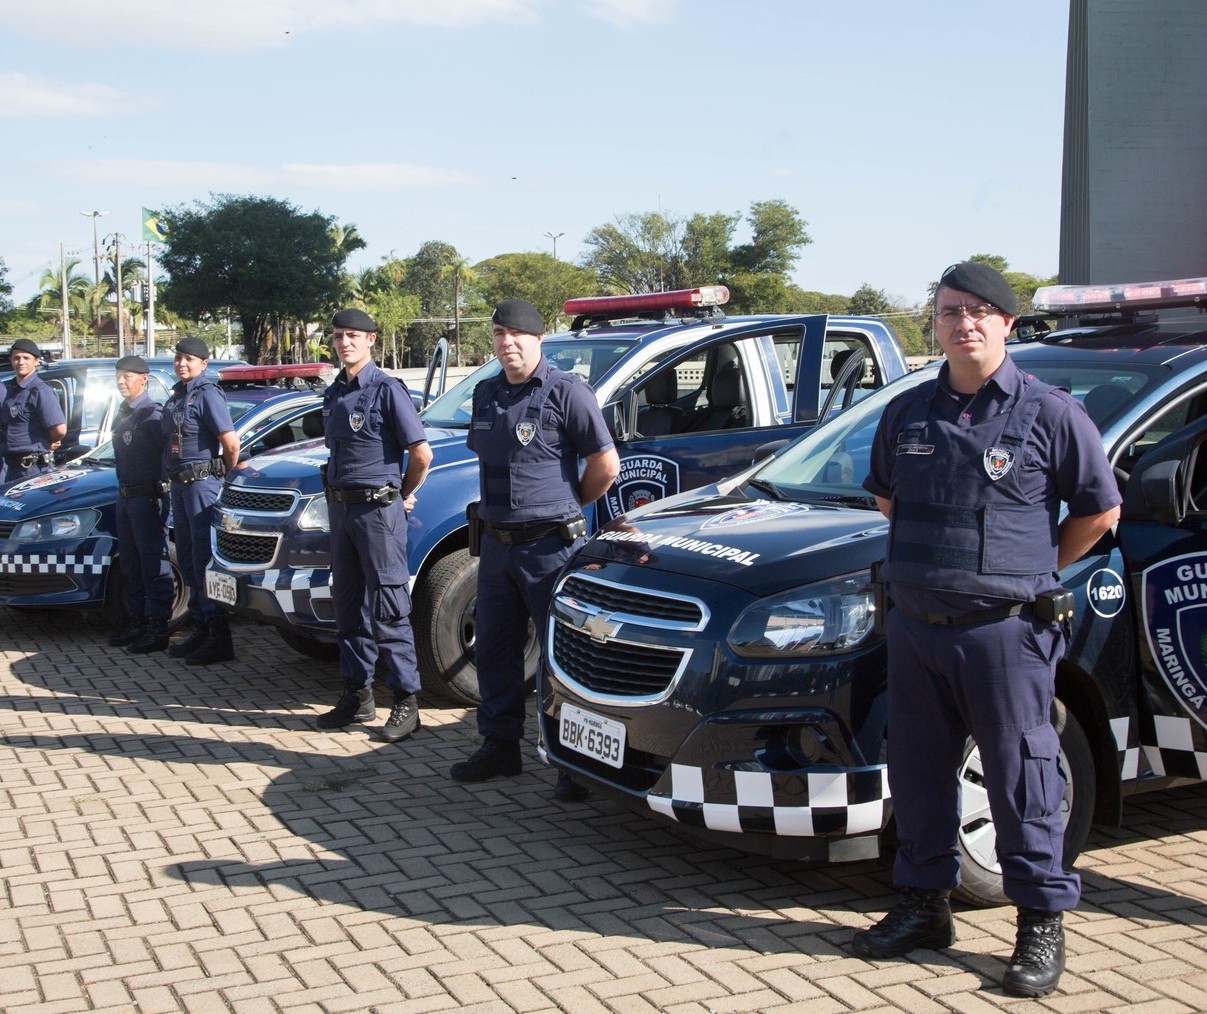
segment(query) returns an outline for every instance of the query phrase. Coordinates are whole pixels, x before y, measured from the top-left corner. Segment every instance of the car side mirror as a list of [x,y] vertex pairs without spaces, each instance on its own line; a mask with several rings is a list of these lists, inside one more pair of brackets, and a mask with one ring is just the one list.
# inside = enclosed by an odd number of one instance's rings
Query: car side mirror
[[631,390],[622,395],[618,401],[610,403],[605,412],[605,420],[614,439],[618,444],[632,440],[637,434],[638,397],[635,391]]
[[771,441],[759,445],[756,449],[751,464],[756,464],[771,457],[786,445],[791,442],[791,438],[783,438]]
[[1167,460],[1158,462],[1145,469],[1140,477],[1142,494],[1150,516],[1155,520],[1174,525],[1179,524],[1185,519],[1187,512],[1187,500],[1181,460]]

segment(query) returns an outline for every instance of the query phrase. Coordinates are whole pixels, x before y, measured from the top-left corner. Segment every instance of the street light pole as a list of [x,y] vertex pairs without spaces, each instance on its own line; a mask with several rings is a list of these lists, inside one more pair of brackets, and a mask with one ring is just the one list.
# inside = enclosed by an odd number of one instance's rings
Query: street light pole
[[[94,254],[95,286],[99,291],[100,283],[100,263],[99,242],[97,226],[97,219],[110,213],[107,211],[80,211],[81,216],[92,217],[94,237]],[[99,348],[100,314],[100,307],[98,301],[95,326]],[[85,341],[85,353],[86,351],[86,339]]]
[[548,231],[542,234],[552,240],[553,256],[557,260],[557,239],[565,235],[565,232],[559,232],[555,234],[552,231]]

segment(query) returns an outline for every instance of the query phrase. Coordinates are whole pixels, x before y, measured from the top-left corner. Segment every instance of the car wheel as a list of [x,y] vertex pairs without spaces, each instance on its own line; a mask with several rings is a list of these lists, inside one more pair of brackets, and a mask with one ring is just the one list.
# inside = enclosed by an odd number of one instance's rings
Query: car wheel
[[[475,708],[481,701],[478,685],[476,662],[477,652],[490,649],[477,643],[475,618],[477,562],[465,549],[459,549],[438,560],[424,576],[416,591],[413,614],[413,623],[421,677],[425,687],[455,703]],[[534,627],[530,620],[525,653],[526,692],[531,693],[535,685],[535,675],[539,652]]]
[[[127,587],[118,556],[113,556],[107,580],[102,614],[109,625],[115,629],[123,629],[129,622],[127,603]],[[169,621],[169,629],[175,630],[186,620],[188,609],[188,591],[177,563],[175,543],[169,541],[169,557],[173,586],[172,612]]]
[[291,630],[278,627],[276,631],[285,644],[300,654],[312,659],[328,662],[339,660],[339,649],[336,643],[322,641],[300,635]]
[[[979,751],[970,738],[960,770],[961,816],[958,838],[961,884],[953,895],[966,903],[980,907],[1010,904],[1003,890],[1001,870],[996,854],[996,833],[990,812]],[[1059,763],[1067,781],[1061,807],[1064,826],[1063,862],[1066,868],[1071,868],[1087,839],[1092,819],[1096,785],[1096,776],[1089,740],[1075,716],[1060,702],[1055,701],[1053,721],[1060,735]]]

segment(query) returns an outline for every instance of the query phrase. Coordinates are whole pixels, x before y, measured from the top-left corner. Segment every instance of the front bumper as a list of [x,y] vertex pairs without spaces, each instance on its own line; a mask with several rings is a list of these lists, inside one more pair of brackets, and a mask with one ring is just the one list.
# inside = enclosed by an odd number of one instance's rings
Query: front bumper
[[108,535],[93,535],[85,539],[69,542],[33,544],[29,543],[0,542],[0,604],[41,607],[77,607],[103,604],[109,570],[114,561],[117,540]]
[[232,571],[212,560],[207,569],[207,591],[211,599],[225,611],[263,623],[285,628],[314,639],[333,642],[335,638],[334,612],[330,584],[330,571],[325,568],[302,569],[284,568],[244,573]]

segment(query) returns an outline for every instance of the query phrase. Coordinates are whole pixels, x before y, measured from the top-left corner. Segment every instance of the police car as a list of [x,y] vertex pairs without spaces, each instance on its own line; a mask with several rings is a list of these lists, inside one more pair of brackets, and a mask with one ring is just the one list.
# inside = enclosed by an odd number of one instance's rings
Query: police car
[[[541,750],[556,766],[694,833],[747,850],[814,860],[842,861],[877,856],[892,818],[886,770],[886,652],[874,628],[875,606],[868,568],[886,554],[887,524],[862,484],[879,415],[895,394],[932,376],[935,366],[897,381],[785,448],[770,460],[721,483],[632,510],[595,536],[571,559],[554,594],[540,707]],[[1048,332],[1038,320],[1024,320],[1007,348],[1021,368],[1076,395],[1098,427],[1124,496],[1122,523],[1060,577],[1077,598],[1070,647],[1058,670],[1056,715],[1065,774],[1066,860],[1074,861],[1093,821],[1118,823],[1125,796],[1207,779],[1207,330],[1196,308],[1207,306],[1207,278],[1136,285],[1040,288],[1034,305],[1068,326]],[[975,745],[970,739],[962,768],[961,895],[974,903],[1004,901],[994,833]]]
[[[591,383],[614,433],[621,458],[618,483],[590,514],[594,526],[638,505],[716,480],[749,464],[768,441],[783,441],[813,427],[819,419],[905,373],[904,357],[890,329],[875,317],[808,315],[726,316],[721,309],[729,294],[723,285],[671,292],[567,301],[564,311],[574,319],[570,331],[545,337],[542,350],[554,365]],[[274,625],[289,645],[322,658],[334,652],[335,629],[330,590],[327,507],[318,470],[328,452],[319,442],[256,459],[226,482],[214,516],[213,557],[206,583],[212,597],[234,613]],[[465,508],[478,497],[478,464],[466,445],[474,386],[500,369],[493,359],[429,404],[422,417],[435,458],[408,522],[408,552],[419,666],[425,687],[465,704],[477,704],[474,611],[477,561],[469,555]],[[528,647],[529,674],[534,674],[538,651],[534,639]]]
[[[118,487],[111,444],[107,442],[84,456],[42,475],[0,487],[0,604],[21,608],[100,608],[116,627],[124,623],[126,595],[117,552],[115,508]],[[322,433],[321,400],[315,392],[266,385],[265,367],[222,367],[229,407],[242,445],[241,458]],[[173,620],[183,617],[187,604],[186,592],[175,569],[175,549],[170,546],[176,587]],[[307,377],[316,371],[313,365],[301,370]]]

